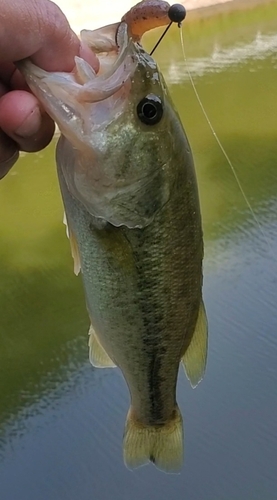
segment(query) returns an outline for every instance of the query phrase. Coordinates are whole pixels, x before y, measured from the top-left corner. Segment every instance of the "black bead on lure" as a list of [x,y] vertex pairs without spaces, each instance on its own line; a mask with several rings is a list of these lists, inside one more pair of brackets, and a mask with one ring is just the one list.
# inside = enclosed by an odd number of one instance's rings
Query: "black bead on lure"
[[169,29],[171,27],[172,23],[177,23],[179,28],[181,27],[182,23],[186,16],[186,11],[185,7],[181,4],[174,4],[169,8],[168,12],[168,16],[171,22],[170,23],[165,30],[152,50],[150,54],[151,55],[152,55]]
[[186,15],[186,11],[185,7],[181,4],[175,4],[170,7],[168,12],[168,16],[171,21],[171,22],[178,23],[178,26],[181,27],[181,24],[184,19],[185,19]]

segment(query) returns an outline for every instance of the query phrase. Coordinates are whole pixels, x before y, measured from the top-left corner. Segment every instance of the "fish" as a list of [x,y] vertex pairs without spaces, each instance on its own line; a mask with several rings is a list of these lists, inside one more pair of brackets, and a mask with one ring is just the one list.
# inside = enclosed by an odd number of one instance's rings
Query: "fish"
[[204,376],[207,357],[208,335],[207,319],[202,296],[203,272],[203,237],[197,181],[192,153],[186,134],[163,77],[155,61],[142,46],[141,38],[145,31],[170,22],[167,13],[169,4],[160,0],[143,0],[123,17],[121,21],[93,31],[83,30],[81,37],[99,57],[100,67],[98,74],[81,58],[75,57],[75,70],[71,73],[49,73],[37,67],[29,60],[20,61],[19,66],[30,88],[59,127],[61,133],[56,152],[56,161],[75,273],[82,275],[88,313],[91,324],[89,331],[89,358],[95,368],[120,368],[129,389],[130,401],[123,438],[123,455],[126,466],[131,469],[152,462],[160,470],[170,473],[180,473],[184,458],[184,437],[182,417],[176,398],[176,387],[180,362],[193,388]]

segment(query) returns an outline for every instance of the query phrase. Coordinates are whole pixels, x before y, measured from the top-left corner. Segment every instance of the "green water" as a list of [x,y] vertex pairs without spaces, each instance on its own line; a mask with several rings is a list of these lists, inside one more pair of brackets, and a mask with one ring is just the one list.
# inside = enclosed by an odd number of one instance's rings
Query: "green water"
[[[233,174],[209,128],[188,78],[180,46],[179,29],[172,28],[156,54],[191,143],[195,160],[200,192],[206,250],[204,291],[210,326],[210,348],[206,378],[196,390],[192,391],[181,373],[178,396],[185,422],[186,462],[181,476],[169,477],[149,466],[132,473],[126,470],[122,462],[121,439],[128,403],[127,389],[118,371],[94,371],[87,361],[87,338],[88,322],[80,278],[73,276],[73,265],[62,219],[63,213],[54,164],[54,143],[42,153],[23,156],[13,170],[0,184],[0,256],[2,265],[0,271],[0,500],[140,499],[271,500],[276,499],[277,427],[277,342],[277,290],[276,257],[277,235],[277,115],[276,94],[277,60],[277,1],[272,1],[251,9],[196,18],[186,22],[183,33],[188,64],[200,97],[212,124],[235,168],[258,222],[254,220],[239,189]],[[156,32],[146,39],[146,47],[152,47],[158,37]]]

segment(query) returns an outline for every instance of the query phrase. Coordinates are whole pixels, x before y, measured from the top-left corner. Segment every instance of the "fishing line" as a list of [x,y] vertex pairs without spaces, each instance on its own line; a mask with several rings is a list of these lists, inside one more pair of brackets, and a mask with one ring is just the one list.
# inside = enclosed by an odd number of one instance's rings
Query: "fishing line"
[[150,56],[152,56],[154,52],[164,37],[171,26],[172,24],[172,20],[165,30],[159,39],[150,53]]
[[232,163],[221,142],[207,114],[201,100],[197,90],[189,68],[184,46],[184,42],[182,29],[180,29],[180,38],[183,56],[190,82],[192,86],[194,92],[203,114],[214,137],[228,164],[229,165],[246,204],[249,209],[252,216],[259,228],[270,249],[272,248],[259,221],[249,201],[243,188],[237,173]]

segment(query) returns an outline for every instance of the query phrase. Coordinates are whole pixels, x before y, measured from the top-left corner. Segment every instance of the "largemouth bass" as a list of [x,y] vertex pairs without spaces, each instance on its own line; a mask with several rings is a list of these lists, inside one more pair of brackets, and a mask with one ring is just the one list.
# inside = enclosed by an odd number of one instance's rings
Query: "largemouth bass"
[[120,367],[130,391],[131,403],[126,422],[123,446],[125,464],[132,469],[150,461],[166,472],[179,472],[183,461],[183,435],[182,418],[176,400],[176,386],[180,360],[193,387],[202,379],[205,370],[207,350],[207,323],[202,297],[202,272],[203,242],[197,185],[192,154],[187,138],[164,81],[155,61],[142,47],[140,40],[144,31],[160,24],[168,24],[168,4],[159,0],[145,0],[124,16],[121,22],[93,31],[82,32],[81,36],[99,56],[100,70],[97,75],[83,59],[77,58],[74,73],[47,73],[26,60],[19,64],[29,86],[58,125],[62,134],[57,147],[57,167],[76,272],[81,271],[91,323],[89,345],[91,363],[97,367]]

